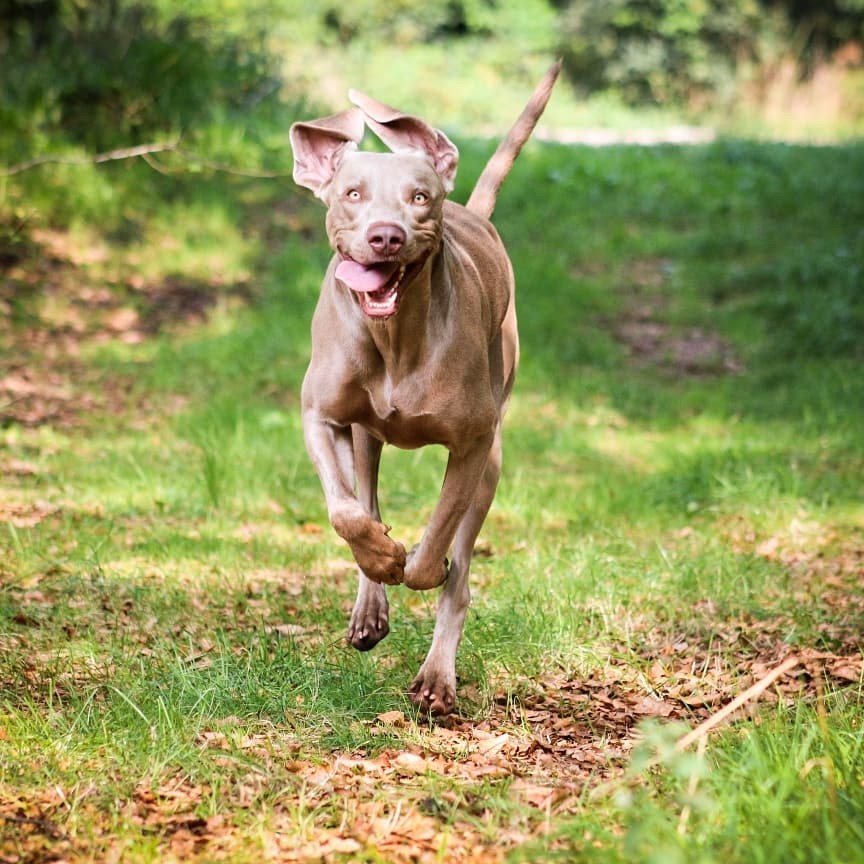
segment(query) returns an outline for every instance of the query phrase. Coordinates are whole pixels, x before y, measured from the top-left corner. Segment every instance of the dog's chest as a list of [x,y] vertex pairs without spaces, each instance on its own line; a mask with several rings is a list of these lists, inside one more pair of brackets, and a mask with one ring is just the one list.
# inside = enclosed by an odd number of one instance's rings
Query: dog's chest
[[385,374],[378,379],[366,383],[361,401],[365,406],[358,421],[379,439],[402,448],[413,448],[431,444],[450,446],[456,441],[464,439],[475,426],[479,435],[494,419],[495,413],[492,398],[478,399],[476,393],[466,400],[464,388],[448,387],[444,372],[430,377],[428,371],[424,374],[413,375],[397,382]]
[[449,430],[449,407],[424,376],[414,375],[395,383],[389,375],[384,374],[371,381],[367,381],[365,387],[365,409],[362,423],[377,436],[389,443],[403,447],[421,446],[428,443],[445,443]]

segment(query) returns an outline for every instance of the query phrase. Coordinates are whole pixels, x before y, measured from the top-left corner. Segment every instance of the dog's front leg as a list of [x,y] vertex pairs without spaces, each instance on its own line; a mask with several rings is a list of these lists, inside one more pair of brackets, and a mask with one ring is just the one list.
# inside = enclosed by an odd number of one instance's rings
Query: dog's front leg
[[321,417],[314,410],[306,410],[303,416],[304,433],[307,449],[321,481],[331,523],[338,534],[348,542],[358,566],[370,580],[386,584],[400,584],[403,580],[406,557],[404,546],[388,537],[388,528],[370,514],[354,494],[354,457],[351,427],[337,425]]
[[488,461],[495,435],[490,430],[488,434],[476,439],[464,451],[451,449],[442,490],[432,516],[421,541],[409,555],[404,573],[404,585],[416,590],[427,590],[441,585],[447,579],[447,568],[446,555],[453,541],[458,525],[474,499],[475,494]]
[[[365,651],[371,649],[389,633],[389,605],[384,585],[371,581],[360,569],[358,590],[348,627],[347,638],[350,644],[359,650]],[[379,466],[383,443],[359,425],[353,425],[352,431],[358,498],[375,521],[381,522],[377,491]]]

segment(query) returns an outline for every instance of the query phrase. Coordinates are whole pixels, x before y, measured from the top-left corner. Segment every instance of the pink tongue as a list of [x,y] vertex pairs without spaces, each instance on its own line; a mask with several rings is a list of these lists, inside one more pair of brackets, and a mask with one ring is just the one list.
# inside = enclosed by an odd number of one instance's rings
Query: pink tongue
[[343,260],[338,265],[335,272],[335,277],[356,292],[367,293],[381,290],[389,280],[397,268],[398,264],[394,262],[386,262],[367,266],[352,260]]

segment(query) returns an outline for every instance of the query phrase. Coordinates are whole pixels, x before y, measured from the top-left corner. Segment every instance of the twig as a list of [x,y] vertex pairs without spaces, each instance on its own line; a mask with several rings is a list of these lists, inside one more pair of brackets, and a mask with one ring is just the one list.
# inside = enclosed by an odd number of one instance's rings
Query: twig
[[[291,176],[291,172],[279,171],[269,171],[254,169],[236,168],[221,162],[210,160],[177,147],[173,152],[179,157],[189,163],[214,171],[244,177],[258,179],[276,179]],[[183,173],[189,169],[185,166],[175,168],[169,167],[161,163],[148,154],[142,157],[149,166],[158,172],[167,175]]]
[[[697,790],[699,779],[699,775],[698,771],[694,769],[688,783],[687,795],[688,801],[683,807],[680,815],[677,829],[677,833],[682,837],[686,834],[687,826],[692,810],[692,802]],[[701,763],[707,748],[707,736],[700,738],[698,745],[697,754]]]
[[194,162],[201,166],[214,171],[240,176],[259,179],[273,179],[291,176],[291,172],[263,171],[265,170],[237,168],[231,166],[224,163],[209,160],[184,150],[178,148],[176,151],[177,155],[189,162]]
[[[700,753],[702,749],[702,742],[707,739],[707,734],[748,701],[758,696],[780,677],[801,663],[797,657],[792,656],[786,660],[742,693],[731,702],[706,720],[690,732],[681,737],[675,744],[675,750],[682,751],[695,742],[700,741]],[[619,779],[613,779],[597,785],[589,794],[591,799],[596,799],[614,791],[618,787]],[[643,770],[653,768],[660,764],[663,759],[659,754],[648,761]]]
[[125,148],[121,148],[96,154],[90,157],[68,157],[52,155],[39,156],[4,169],[0,173],[4,176],[11,176],[44,164],[50,163],[76,165],[93,164],[144,156],[152,153],[176,150],[178,141],[162,143],[154,143]]
[[674,748],[680,751],[685,749],[708,734],[711,730],[748,701],[758,696],[768,688],[773,682],[799,664],[798,658],[793,656],[788,658],[782,663],[742,693],[727,705],[707,719],[677,741]]
[[290,172],[269,171],[254,169],[237,168],[220,162],[210,160],[180,148],[179,139],[171,142],[146,144],[103,152],[89,157],[78,157],[54,155],[47,155],[36,157],[0,170],[0,176],[11,176],[45,164],[86,165],[140,157],[153,169],[164,174],[176,173],[176,169],[168,168],[152,158],[152,154],[167,152],[172,152],[187,163],[192,163],[210,170],[240,176],[261,179],[274,179],[290,176]]
[[[697,752],[700,760],[704,757],[709,732],[749,699],[757,697],[779,677],[798,665],[798,659],[794,656],[789,658],[749,688],[726,706],[676,742],[676,750],[683,750],[698,739]],[[682,809],[678,824],[677,833],[682,836],[686,833],[687,825],[692,809],[691,803],[698,785],[699,775],[695,770],[690,779],[687,792],[689,801]]]

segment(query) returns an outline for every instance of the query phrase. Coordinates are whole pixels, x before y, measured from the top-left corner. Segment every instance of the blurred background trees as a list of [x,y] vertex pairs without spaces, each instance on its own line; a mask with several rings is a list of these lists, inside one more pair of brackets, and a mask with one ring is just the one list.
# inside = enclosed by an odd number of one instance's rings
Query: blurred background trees
[[[396,80],[417,64],[406,53],[442,50],[457,74],[470,73],[477,59],[503,77],[524,67],[527,55],[564,56],[569,79],[582,98],[603,92],[630,106],[658,105],[703,110],[747,96],[757,101],[779,69],[791,67],[796,80],[807,80],[826,64],[860,68],[864,41],[864,0],[522,0],[355,0],[351,4],[323,3],[312,7],[297,0],[254,0],[245,4],[224,0],[171,3],[166,0],[0,0],[0,154],[6,162],[48,145],[56,137],[94,149],[131,144],[156,135],[196,134],[218,120],[240,123],[253,135],[256,125],[241,119],[271,111],[281,102],[295,103],[327,77],[327,67],[292,66],[293,56],[372,57],[400,55],[400,68],[390,61],[387,73]],[[436,68],[420,89],[453,87]],[[482,79],[483,69],[474,67],[475,78]],[[478,84],[466,76],[465,89]]]
[[267,52],[255,30],[234,34],[219,16],[173,11],[168,3],[111,0],[0,0],[0,54],[4,70],[0,82],[0,131],[4,156],[22,156],[59,138],[95,151],[131,145],[162,136],[193,135],[216,120],[236,120],[246,127],[245,119],[275,97],[282,84],[276,58]]
[[728,101],[745,85],[769,79],[780,63],[792,63],[799,78],[811,76],[819,65],[834,61],[860,63],[864,28],[864,0],[626,0],[570,0],[560,3],[562,48],[572,80],[584,91],[613,90],[631,105],[649,102],[706,106],[719,97]]
[[[864,0],[359,0],[314,4],[285,0],[0,0],[0,222],[28,202],[58,213],[74,210],[69,183],[85,184],[60,170],[19,171],[35,157],[80,158],[149,142],[176,144],[177,150],[159,155],[165,170],[203,170],[214,162],[290,175],[287,127],[297,115],[340,108],[348,85],[366,89],[384,99],[445,121],[462,134],[497,134],[552,57],[563,56],[570,88],[560,87],[544,121],[553,126],[618,125],[704,120],[734,134],[840,137],[859,136],[864,128]],[[113,193],[105,187],[89,196],[91,209],[108,208]]]

